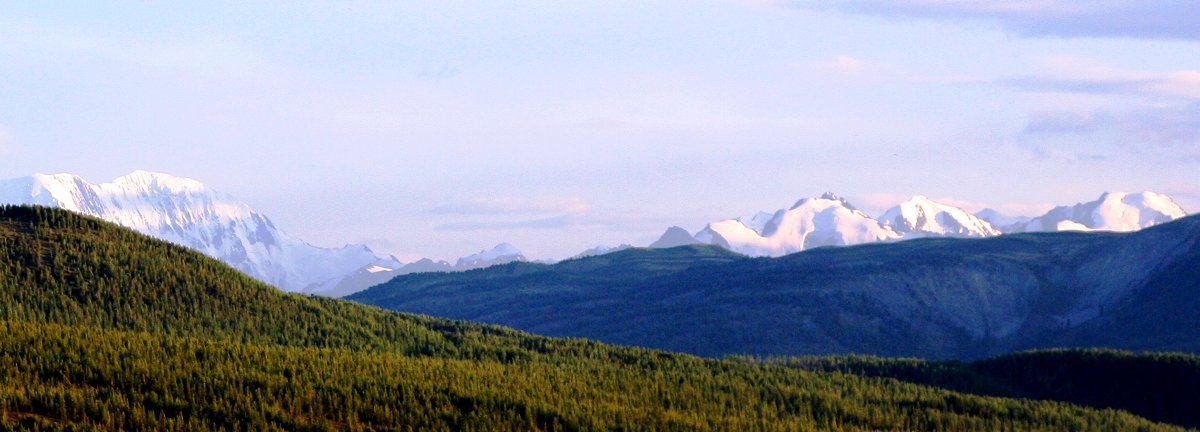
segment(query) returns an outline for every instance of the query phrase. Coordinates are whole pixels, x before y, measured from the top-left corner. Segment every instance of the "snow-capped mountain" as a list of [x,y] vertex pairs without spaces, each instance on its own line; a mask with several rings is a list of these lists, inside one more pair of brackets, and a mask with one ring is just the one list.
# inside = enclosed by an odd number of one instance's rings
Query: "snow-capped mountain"
[[757,229],[738,219],[731,219],[711,223],[694,236],[700,242],[722,246],[733,251],[752,256],[780,256],[822,246],[839,245],[849,245],[888,240],[899,239],[900,235],[851,205],[844,199],[827,192],[820,197],[802,199],[789,209],[776,211],[770,220]]
[[517,261],[528,261],[521,251],[509,243],[502,243],[490,249],[460,258],[453,267],[453,271],[461,271],[487,267],[500,264],[504,264]]
[[882,225],[890,227],[896,232],[906,236],[919,235],[970,237],[986,237],[999,235],[1000,231],[988,222],[973,215],[960,208],[937,202],[922,195],[917,195],[884,212],[878,219]]
[[988,237],[1012,232],[1078,230],[1133,231],[1184,217],[1188,214],[1168,196],[1151,192],[1135,193],[1110,192],[1103,194],[1097,201],[1056,208],[1037,218],[1004,215],[992,209],[986,209],[974,215],[962,209],[918,195],[889,209],[877,220],[856,209],[844,199],[829,193],[817,198],[802,199],[788,210],[779,210],[773,214],[761,212],[753,216],[712,222],[694,235],[679,227],[672,227],[649,247],[658,248],[697,243],[718,245],[730,250],[752,256],[780,256],[820,246],[847,245],[933,236]]
[[1081,231],[1092,230],[1115,231],[1133,231],[1184,217],[1187,213],[1168,196],[1152,192],[1131,193],[1119,192],[1106,192],[1094,201],[1068,206],[1056,207],[1044,215],[1033,219],[1018,227],[1020,231],[1030,232],[1041,231]]
[[196,180],[145,171],[137,171],[107,183],[93,184],[74,174],[36,175],[0,182],[0,202],[10,204],[30,204],[57,207],[101,218],[157,238],[188,247],[225,262],[249,275],[287,291],[332,295],[344,294],[367,287],[343,284],[343,280],[360,272],[372,273],[387,272],[399,268],[401,264],[393,257],[380,257],[364,245],[348,245],[341,248],[325,248],[313,246],[280,230],[266,217],[228,195],[211,190]]

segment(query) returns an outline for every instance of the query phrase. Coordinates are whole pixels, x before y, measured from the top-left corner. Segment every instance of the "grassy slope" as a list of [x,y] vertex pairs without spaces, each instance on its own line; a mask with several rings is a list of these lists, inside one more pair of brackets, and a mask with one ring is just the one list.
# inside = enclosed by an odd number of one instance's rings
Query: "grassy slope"
[[542,338],[503,328],[394,313],[347,302],[279,293],[199,254],[160,242],[100,221],[50,209],[4,207],[0,209],[0,424],[3,428],[90,429],[405,429],[507,430],[640,429],[675,430],[796,430],[841,428],[847,430],[995,430],[1004,428],[1059,430],[1171,430],[1125,413],[1087,409],[1064,404],[971,396],[900,382],[709,359],[575,340]]

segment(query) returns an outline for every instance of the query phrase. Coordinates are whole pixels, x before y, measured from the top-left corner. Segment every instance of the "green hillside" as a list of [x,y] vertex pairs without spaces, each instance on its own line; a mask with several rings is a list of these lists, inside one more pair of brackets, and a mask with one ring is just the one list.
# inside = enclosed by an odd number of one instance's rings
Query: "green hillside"
[[806,371],[791,367],[712,359],[570,339],[544,338],[502,328],[391,312],[347,302],[280,293],[201,255],[95,220],[54,209],[0,206],[0,430],[271,430],[1159,430],[1178,430],[1118,411],[1089,409],[1070,404],[976,396],[884,378]]

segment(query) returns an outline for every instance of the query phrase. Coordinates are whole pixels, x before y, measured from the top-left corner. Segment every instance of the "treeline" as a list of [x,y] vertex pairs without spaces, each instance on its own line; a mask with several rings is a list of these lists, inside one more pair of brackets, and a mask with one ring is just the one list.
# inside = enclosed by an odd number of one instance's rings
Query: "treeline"
[[569,339],[543,338],[504,328],[389,312],[344,301],[281,293],[200,254],[66,211],[32,207],[0,207],[0,430],[661,430],[1178,430],[1118,411],[1089,409],[1070,404],[975,396],[888,379],[810,372],[790,367],[711,359]]
[[821,372],[835,372],[874,377],[883,377],[970,394],[1018,398],[1064,401],[1092,407],[1121,409],[1154,420],[1200,428],[1200,356],[1176,353],[1134,353],[1129,351],[1105,349],[1054,349],[1021,352],[970,362],[883,358],[870,356],[793,357],[766,359],[765,363]]

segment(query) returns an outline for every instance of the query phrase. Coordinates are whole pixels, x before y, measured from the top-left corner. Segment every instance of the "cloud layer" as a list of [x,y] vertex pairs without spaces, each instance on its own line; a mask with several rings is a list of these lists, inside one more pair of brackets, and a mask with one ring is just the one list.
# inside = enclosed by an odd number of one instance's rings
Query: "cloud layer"
[[550,199],[506,198],[472,200],[443,204],[433,208],[429,212],[436,215],[486,216],[497,215],[523,215],[553,213],[578,214],[586,213],[589,207],[586,201],[574,198]]
[[1103,94],[1128,94],[1187,99],[1200,99],[1200,70],[1185,69],[1166,72],[1136,71],[1107,66],[1085,59],[1069,57],[1043,58],[1043,74],[1012,78],[1000,82],[1022,90],[1044,92],[1061,92]]
[[1020,132],[1020,139],[1041,157],[1067,154],[1073,160],[1103,160],[1118,154],[1171,150],[1176,162],[1200,156],[1200,70],[1140,71],[1117,68],[1078,58],[1061,57],[1044,59],[1040,74],[997,80],[1000,84],[1028,94],[1041,95],[1043,101],[1073,95],[1087,95],[1098,102],[1098,106],[1032,110],[1028,122]]
[[1194,103],[1179,107],[1168,107],[1119,112],[1109,111],[1100,111],[1084,114],[1057,112],[1035,113],[1021,134],[1029,139],[1060,135],[1075,135],[1085,137],[1107,137],[1115,144],[1123,144],[1128,147],[1149,150],[1173,148],[1200,155],[1200,103]]
[[794,2],[799,7],[814,9],[832,9],[846,12],[882,16],[963,20],[977,20],[994,22],[1006,30],[1023,36],[1092,37],[1112,37],[1150,39],[1200,40],[1200,3],[1193,0],[1100,0],[1092,1],[1036,0],[986,1],[961,0],[845,0],[832,3],[809,1]]

